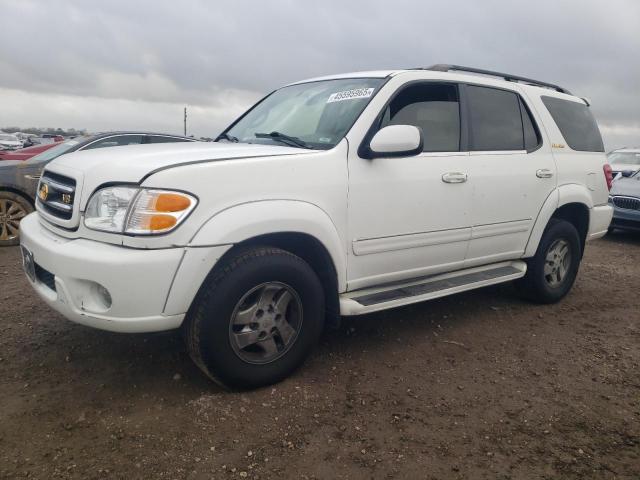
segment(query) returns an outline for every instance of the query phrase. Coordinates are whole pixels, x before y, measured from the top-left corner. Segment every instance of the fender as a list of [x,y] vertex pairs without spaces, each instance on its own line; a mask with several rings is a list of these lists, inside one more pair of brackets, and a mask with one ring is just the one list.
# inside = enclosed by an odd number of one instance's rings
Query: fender
[[12,182],[7,182],[0,185],[0,191],[5,191],[19,194],[33,204],[35,201],[35,190],[32,194],[28,194],[26,190],[25,192],[25,187],[16,183]]
[[346,256],[344,247],[337,229],[332,220],[326,212],[314,204],[297,200],[266,200],[246,203],[231,207],[219,212],[207,221],[199,230],[191,241],[190,246],[235,244],[260,235],[283,232],[294,232],[307,234],[315,238],[324,245],[332,259],[338,278],[338,285],[341,292],[346,286]]
[[209,219],[196,233],[188,246],[235,244],[260,235],[283,232],[291,232],[304,233],[316,238],[325,246],[333,261],[339,278],[346,283],[346,265],[344,248],[337,229],[329,215],[319,207],[312,203],[296,200],[262,200],[238,205],[222,210]]
[[338,289],[343,292],[346,288],[346,254],[336,227],[327,213],[317,206],[307,202],[292,200],[263,200],[265,201],[250,202],[230,207],[217,213],[204,223],[188,244],[180,266],[174,278],[173,285],[165,306],[165,314],[178,311],[183,314],[191,303],[202,283],[217,261],[235,244],[262,235],[275,233],[292,232],[308,234],[321,242],[328,252],[333,262],[337,275]]
[[591,211],[593,204],[591,194],[585,185],[577,184],[566,184],[558,187],[548,196],[539,213],[529,238],[523,257],[526,258],[534,256],[543,233],[549,221],[557,209],[569,203],[575,203],[584,204]]

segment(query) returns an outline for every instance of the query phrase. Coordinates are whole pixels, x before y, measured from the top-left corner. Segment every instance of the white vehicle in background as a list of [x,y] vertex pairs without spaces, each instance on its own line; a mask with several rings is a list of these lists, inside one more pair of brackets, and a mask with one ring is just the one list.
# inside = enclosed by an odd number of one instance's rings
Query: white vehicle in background
[[36,137],[36,135],[35,134],[31,134],[20,132],[15,132],[14,134],[21,142],[23,146],[29,146],[33,143],[29,140]]
[[21,140],[16,136],[12,134],[0,133],[0,150],[14,150],[22,148],[23,144]]
[[182,328],[190,354],[198,366],[212,378],[231,386],[254,387],[282,380],[301,364],[326,325],[337,322],[340,315],[361,315],[512,280],[527,297],[541,303],[557,302],[569,292],[577,275],[586,241],[606,235],[613,211],[607,203],[611,177],[598,127],[586,102],[558,86],[511,75],[450,65],[438,65],[423,69],[351,73],[307,80],[278,89],[256,104],[218,137],[217,142],[130,146],[64,155],[47,165],[38,188],[37,211],[21,222],[24,268],[40,298],[72,321],[101,329],[124,332],[148,332]]
[[618,149],[611,152],[607,155],[608,161],[612,169],[612,175],[616,178],[622,176],[627,177],[631,176],[640,169],[640,148],[629,148],[625,147],[625,148]]

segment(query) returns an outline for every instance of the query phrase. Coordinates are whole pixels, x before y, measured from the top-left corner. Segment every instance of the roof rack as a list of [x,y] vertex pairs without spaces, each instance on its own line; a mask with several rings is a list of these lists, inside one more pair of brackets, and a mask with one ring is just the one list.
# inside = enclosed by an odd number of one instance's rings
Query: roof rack
[[557,85],[514,75],[487,70],[450,64],[437,64],[420,69],[443,72],[456,71],[473,73],[503,78],[505,81],[524,83],[531,85],[545,87],[565,94],[572,95],[568,90]]

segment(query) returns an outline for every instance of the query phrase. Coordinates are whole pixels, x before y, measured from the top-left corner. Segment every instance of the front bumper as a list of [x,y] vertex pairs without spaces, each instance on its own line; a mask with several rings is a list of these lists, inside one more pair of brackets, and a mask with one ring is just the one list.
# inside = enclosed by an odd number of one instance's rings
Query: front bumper
[[[168,300],[173,281],[185,255],[187,248],[173,248],[149,250],[127,248],[84,239],[69,239],[58,236],[41,225],[38,214],[34,213],[24,218],[21,223],[21,243],[32,255],[37,274],[35,280],[29,279],[35,290],[46,303],[71,321],[99,329],[120,332],[149,332],[167,330],[179,327],[184,318],[189,299],[174,314],[164,314],[165,306]],[[104,289],[109,293],[105,298]]]
[[613,217],[611,223],[611,228],[616,228],[628,230],[640,231],[640,211],[638,210],[622,209],[614,206],[614,210]]

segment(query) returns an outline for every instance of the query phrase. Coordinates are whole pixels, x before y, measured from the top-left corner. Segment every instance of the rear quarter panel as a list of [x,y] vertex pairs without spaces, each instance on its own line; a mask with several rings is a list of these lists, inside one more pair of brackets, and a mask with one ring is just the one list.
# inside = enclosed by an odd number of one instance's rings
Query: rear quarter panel
[[543,127],[551,144],[553,153],[557,166],[557,183],[559,188],[565,185],[576,185],[584,187],[590,196],[593,205],[607,205],[608,191],[604,174],[603,167],[607,162],[607,158],[605,152],[591,152],[575,151],[569,147],[551,115],[541,100],[541,95],[557,97],[567,101],[582,102],[579,98],[536,87],[529,87],[527,95],[543,122]]

